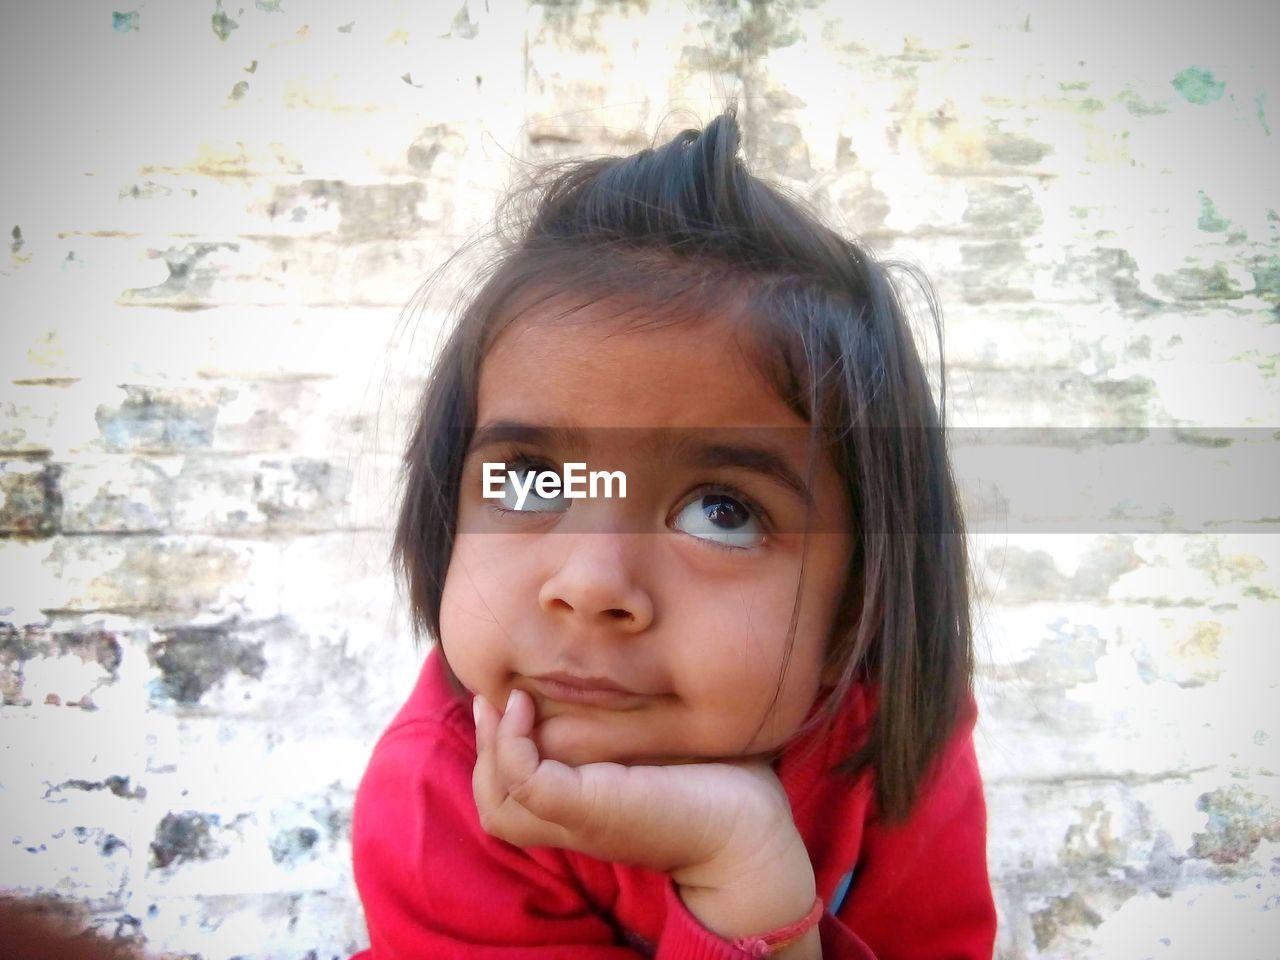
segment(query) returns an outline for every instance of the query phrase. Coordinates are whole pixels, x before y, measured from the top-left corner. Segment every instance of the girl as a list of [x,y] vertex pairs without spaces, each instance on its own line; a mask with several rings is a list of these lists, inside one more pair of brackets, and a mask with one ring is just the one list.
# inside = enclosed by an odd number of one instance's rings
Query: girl
[[[407,584],[415,627],[437,639],[413,694],[378,744],[356,800],[353,858],[375,958],[991,957],[995,920],[985,861],[985,804],[974,754],[967,568],[960,512],[926,375],[885,268],[742,168],[733,108],[700,131],[687,130],[661,148],[552,169],[529,216],[465,309],[428,382],[404,463],[406,484],[393,550]],[[578,496],[562,482],[586,468],[619,489]]]

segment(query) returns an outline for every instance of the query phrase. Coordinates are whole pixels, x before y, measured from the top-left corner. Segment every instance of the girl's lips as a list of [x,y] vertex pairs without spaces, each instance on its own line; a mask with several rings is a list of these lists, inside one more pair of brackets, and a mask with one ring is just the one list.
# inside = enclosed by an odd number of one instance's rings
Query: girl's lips
[[558,672],[528,678],[535,691],[547,699],[563,702],[615,707],[621,707],[638,703],[644,696],[606,678],[594,677],[584,677]]

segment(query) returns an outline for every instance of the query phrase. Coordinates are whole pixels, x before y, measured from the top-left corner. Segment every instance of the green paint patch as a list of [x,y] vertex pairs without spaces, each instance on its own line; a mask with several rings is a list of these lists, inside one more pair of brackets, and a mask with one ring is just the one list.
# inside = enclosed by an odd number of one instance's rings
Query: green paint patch
[[453,19],[450,30],[447,36],[451,38],[466,39],[473,39],[478,33],[478,27],[470,21],[467,5],[464,3]]
[[112,18],[112,28],[114,32],[121,33],[125,33],[140,30],[139,21],[140,19],[138,11],[118,12],[113,11]]
[[1264,132],[1267,136],[1271,136],[1272,132],[1266,120],[1264,105],[1265,105],[1265,94],[1258,94],[1254,99],[1258,121]]
[[1172,80],[1172,86],[1189,102],[1199,105],[1204,105],[1221,99],[1225,90],[1225,83],[1216,80],[1211,72],[1195,66],[1191,66],[1179,72]]
[[233,20],[225,13],[219,0],[216,11],[211,17],[211,25],[215,34],[220,40],[225,42],[233,31],[239,27],[238,21]]
[[281,0],[255,0],[255,8],[261,11],[271,13],[277,13],[281,10],[280,6]]
[[1155,284],[1162,293],[1179,300],[1206,300],[1239,299],[1245,294],[1231,277],[1224,264],[1219,263],[1209,267],[1189,267],[1180,269],[1171,274],[1160,274],[1155,277]]
[[1202,189],[1198,194],[1200,205],[1200,215],[1198,221],[1198,228],[1203,231],[1210,232],[1225,232],[1230,225],[1230,221],[1220,216],[1214,204]]
[[1250,268],[1255,282],[1253,293],[1259,297],[1273,301],[1280,301],[1280,255],[1256,259]]
[[994,161],[1016,165],[1028,165],[1037,163],[1054,150],[1051,145],[1030,138],[1008,133],[998,133],[986,141],[987,150]]
[[1140,117],[1158,115],[1166,113],[1168,109],[1167,103],[1158,101],[1146,101],[1131,89],[1127,88],[1116,97],[1117,102],[1121,103],[1131,115]]

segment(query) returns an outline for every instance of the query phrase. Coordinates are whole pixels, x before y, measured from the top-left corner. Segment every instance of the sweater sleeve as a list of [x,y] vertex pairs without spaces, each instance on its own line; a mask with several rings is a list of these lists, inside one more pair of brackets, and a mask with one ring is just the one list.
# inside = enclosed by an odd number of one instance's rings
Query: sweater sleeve
[[[643,955],[623,945],[607,913],[594,907],[564,852],[546,848],[523,849],[487,835],[480,825],[470,786],[475,757],[448,726],[432,720],[417,720],[387,734],[376,748],[357,795],[353,827],[355,877],[365,912],[371,947],[356,960],[416,960],[421,957],[508,960],[518,957],[576,960],[636,960]],[[683,905],[668,880],[665,917],[656,955],[663,960],[745,960],[749,955],[702,927]]]
[[828,933],[833,940],[851,938],[865,944],[879,960],[991,960],[997,923],[986,860],[986,812],[983,788],[973,743],[976,706],[972,700],[931,776],[926,779],[911,815],[905,821],[887,825],[873,816],[867,821],[853,884],[837,920],[828,916],[824,925],[824,956],[841,956],[826,949]]
[[480,826],[471,791],[473,760],[454,730],[434,719],[421,719],[389,732],[375,749],[357,794],[353,824],[353,853],[356,881],[363,904],[371,944],[367,955],[374,960],[407,960],[420,957],[509,959],[514,957],[635,958],[629,950],[615,947],[613,932],[606,920],[594,912],[568,870],[557,869],[564,862],[555,850],[526,851],[489,836]]

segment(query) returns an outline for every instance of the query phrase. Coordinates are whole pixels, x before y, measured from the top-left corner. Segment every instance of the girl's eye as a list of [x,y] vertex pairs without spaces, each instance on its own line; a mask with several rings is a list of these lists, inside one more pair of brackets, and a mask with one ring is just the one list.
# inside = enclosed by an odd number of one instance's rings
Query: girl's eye
[[747,548],[759,545],[764,539],[763,524],[756,509],[725,493],[711,492],[696,496],[678,512],[672,523],[675,528],[694,537],[733,548]]
[[[512,513],[538,513],[563,512],[569,508],[569,500],[561,493],[553,497],[541,497],[537,491],[537,479],[540,474],[550,473],[558,478],[559,474],[547,465],[530,461],[520,461],[510,466],[509,470],[515,474],[514,478],[508,476],[504,486],[503,499],[494,502],[502,511]],[[526,491],[522,502],[520,490]]]

